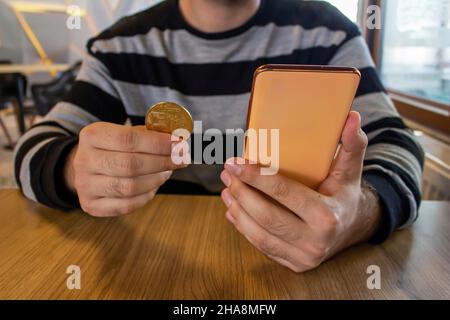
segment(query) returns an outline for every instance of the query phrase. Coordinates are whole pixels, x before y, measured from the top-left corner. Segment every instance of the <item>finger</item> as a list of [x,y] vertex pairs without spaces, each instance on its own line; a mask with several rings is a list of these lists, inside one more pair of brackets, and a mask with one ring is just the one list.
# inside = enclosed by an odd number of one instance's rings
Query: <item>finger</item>
[[86,203],[82,204],[82,209],[91,215],[98,217],[109,217],[125,215],[130,214],[139,209],[143,207],[150,201],[154,198],[157,190],[154,190],[138,196],[127,198],[102,198],[94,200],[89,201]]
[[169,134],[152,131],[147,130],[144,126],[137,126],[133,127],[102,122],[98,122],[83,129],[80,133],[80,140],[84,140],[92,146],[99,149],[122,152],[134,152],[158,155],[171,155],[172,146],[171,135]]
[[246,211],[255,222],[271,234],[288,242],[293,243],[300,241],[308,234],[308,229],[305,223],[297,216],[288,211],[283,207],[276,204],[269,198],[231,175],[227,171],[223,171],[221,175],[222,180],[228,186],[222,193],[222,198],[226,205],[230,206],[233,201],[237,201],[242,208]]
[[289,262],[294,266],[304,267],[307,266],[303,261],[308,261],[308,257],[301,250],[269,233],[257,224],[237,202],[234,202],[229,208],[226,217],[247,240],[261,252],[269,256],[278,258]]
[[101,150],[97,149],[92,149],[89,156],[86,160],[88,163],[87,169],[90,173],[95,174],[106,175],[116,177],[133,177],[169,171],[186,167],[186,164],[175,164],[170,156],[165,156],[141,153],[127,153]]
[[86,191],[92,196],[100,198],[102,197],[119,198],[128,198],[147,193],[159,187],[163,184],[170,178],[172,171],[168,171],[159,173],[135,177],[136,178],[126,178],[106,176],[97,175],[93,176],[86,184]]
[[281,258],[268,255],[267,254],[268,257],[277,263],[289,269],[294,272],[299,273],[307,271],[311,269],[311,268],[304,265],[295,265],[288,261]]
[[311,204],[319,200],[322,195],[298,182],[283,176],[281,174],[264,176],[260,174],[260,166],[246,163],[242,164],[245,160],[236,158],[232,158],[226,161],[225,170],[243,182],[259,190],[286,207],[292,211],[304,220],[308,220],[310,214],[314,214],[312,210],[308,210],[307,207]]
[[337,158],[336,158],[330,171],[330,177],[344,181],[352,181],[359,180],[361,177],[363,169],[363,163],[368,141],[367,137],[361,128],[361,118],[358,112],[351,112],[347,120],[345,127],[343,131],[341,140],[342,142]]

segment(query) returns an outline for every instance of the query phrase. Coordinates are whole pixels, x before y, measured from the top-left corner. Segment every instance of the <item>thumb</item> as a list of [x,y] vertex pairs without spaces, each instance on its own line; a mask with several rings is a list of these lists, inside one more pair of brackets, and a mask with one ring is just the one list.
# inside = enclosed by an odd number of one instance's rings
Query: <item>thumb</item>
[[360,180],[362,174],[364,157],[367,148],[368,140],[366,135],[361,128],[361,117],[359,113],[352,111],[348,117],[341,138],[341,146],[337,157],[334,162],[334,163],[329,175],[339,180],[350,181]]

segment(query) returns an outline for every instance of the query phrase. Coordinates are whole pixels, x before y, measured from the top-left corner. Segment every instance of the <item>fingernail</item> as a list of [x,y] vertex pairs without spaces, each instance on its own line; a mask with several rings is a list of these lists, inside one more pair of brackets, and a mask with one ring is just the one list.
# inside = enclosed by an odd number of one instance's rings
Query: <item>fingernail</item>
[[236,163],[235,162],[234,160],[230,159],[225,164],[225,169],[231,173],[236,176],[239,176],[242,172],[242,166]]
[[233,200],[233,199],[229,190],[227,189],[225,189],[222,193],[222,199],[225,204],[228,208],[231,207]]
[[230,174],[226,171],[223,171],[220,177],[223,183],[224,183],[226,187],[230,187],[231,183],[231,178]]
[[230,223],[234,225],[236,221],[232,215],[231,215],[230,211],[227,211],[225,215],[225,216]]

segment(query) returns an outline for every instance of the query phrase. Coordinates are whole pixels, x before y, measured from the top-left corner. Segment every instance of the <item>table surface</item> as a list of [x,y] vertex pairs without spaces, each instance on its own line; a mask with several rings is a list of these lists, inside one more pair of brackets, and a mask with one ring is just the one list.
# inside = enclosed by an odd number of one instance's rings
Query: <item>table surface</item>
[[[225,208],[218,197],[200,197],[160,195],[148,206],[129,216],[103,219],[92,218],[82,212],[64,213],[49,209],[25,200],[17,190],[3,190],[0,194],[0,298],[6,299],[385,299],[450,298],[450,204],[443,202],[424,202],[419,219],[413,227],[396,233],[381,246],[362,245],[346,251],[315,270],[302,274],[296,274],[272,262],[251,246],[224,218]],[[70,264],[81,268],[81,290],[68,290],[66,284],[69,275],[65,272]],[[375,264],[381,269],[381,290],[367,289],[367,267]]]
[[71,66],[67,64],[53,64],[49,65],[41,64],[5,64],[0,66],[0,74],[5,73],[28,73],[49,72],[53,72],[51,71],[59,72],[68,70]]

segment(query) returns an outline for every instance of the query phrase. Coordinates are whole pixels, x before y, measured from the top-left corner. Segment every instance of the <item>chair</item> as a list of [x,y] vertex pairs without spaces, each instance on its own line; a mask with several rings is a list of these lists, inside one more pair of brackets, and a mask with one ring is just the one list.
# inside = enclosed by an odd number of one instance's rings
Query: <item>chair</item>
[[31,86],[31,94],[34,101],[37,112],[40,116],[45,116],[70,90],[74,82],[79,71],[81,66],[81,62],[78,62],[69,69],[61,74],[58,78],[48,83],[42,84],[36,84]]
[[[27,85],[27,79],[25,75],[18,73],[7,73],[3,74],[0,74],[0,110],[6,109],[8,104],[12,104],[20,132],[22,134],[26,131],[24,116],[24,103]],[[5,134],[9,144],[6,148],[12,148],[14,144],[6,127],[2,120],[0,114],[0,125]],[[11,61],[0,61],[0,64],[11,64]]]

